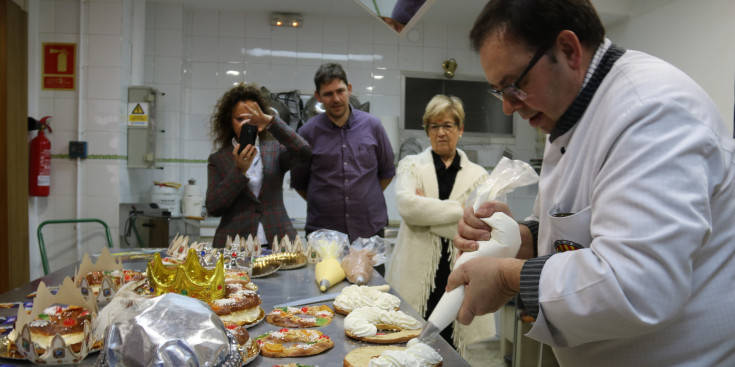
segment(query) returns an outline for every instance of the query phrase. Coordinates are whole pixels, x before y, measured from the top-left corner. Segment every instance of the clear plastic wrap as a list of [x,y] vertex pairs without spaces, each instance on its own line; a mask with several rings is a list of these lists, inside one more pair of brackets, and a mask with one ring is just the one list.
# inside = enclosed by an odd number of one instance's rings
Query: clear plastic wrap
[[[537,173],[528,163],[503,157],[490,174],[488,179],[474,190],[466,202],[466,206],[472,206],[475,211],[484,203],[488,201],[496,201],[516,188],[537,183],[539,178]],[[521,241],[517,223],[505,213],[497,212],[487,218],[481,218],[492,228],[490,241],[478,241],[478,251],[463,253],[455,262],[454,269],[458,268],[465,262],[471,259],[482,256],[503,257],[512,257],[516,255],[520,247]],[[464,299],[464,286],[460,286],[443,295],[429,317],[427,325],[418,337],[419,341],[430,341],[442,330],[455,320]]]
[[317,252],[321,260],[316,264],[315,271],[315,279],[318,284],[321,291],[325,291],[332,286],[340,282],[345,278],[345,274],[340,263],[340,259],[345,251],[349,246],[349,240],[347,235],[343,233],[331,230],[326,230],[322,229],[309,234],[308,239],[309,245],[313,247]]
[[374,236],[369,238],[359,238],[352,243],[347,250],[347,253],[343,256],[341,264],[348,281],[355,284],[364,285],[371,279],[372,267],[385,263],[387,247],[384,239],[378,236]]

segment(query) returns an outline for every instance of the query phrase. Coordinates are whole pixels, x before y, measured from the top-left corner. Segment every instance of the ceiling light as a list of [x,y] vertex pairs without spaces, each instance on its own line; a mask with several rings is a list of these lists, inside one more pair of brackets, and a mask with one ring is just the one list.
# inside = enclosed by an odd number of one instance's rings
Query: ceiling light
[[279,27],[283,27],[298,28],[302,27],[303,19],[303,15],[296,13],[272,13],[270,19],[271,26]]

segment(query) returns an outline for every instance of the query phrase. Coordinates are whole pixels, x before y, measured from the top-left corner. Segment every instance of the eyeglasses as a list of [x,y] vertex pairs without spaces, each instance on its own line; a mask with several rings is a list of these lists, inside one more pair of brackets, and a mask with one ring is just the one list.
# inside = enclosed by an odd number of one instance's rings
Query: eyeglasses
[[431,134],[435,134],[439,132],[440,129],[442,129],[446,132],[454,132],[456,127],[458,127],[458,123],[456,122],[444,122],[441,124],[435,124],[433,123],[428,125],[428,130]]
[[503,96],[506,95],[513,97],[519,100],[524,101],[527,97],[527,93],[520,89],[519,85],[522,80],[550,47],[553,43],[542,46],[539,48],[530,61],[528,65],[515,82],[499,90],[491,87],[487,91],[497,98],[503,101]]

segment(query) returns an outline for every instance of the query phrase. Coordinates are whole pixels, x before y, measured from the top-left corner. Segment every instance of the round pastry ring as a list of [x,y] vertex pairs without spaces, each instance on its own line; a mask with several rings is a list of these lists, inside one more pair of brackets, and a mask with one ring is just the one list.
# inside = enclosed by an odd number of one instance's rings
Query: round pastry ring
[[[266,357],[272,357],[276,358],[285,357],[308,356],[319,354],[333,347],[334,343],[328,336],[317,330],[307,329],[293,329],[283,328],[277,331],[271,331],[259,336],[254,339],[259,345],[261,354]],[[293,343],[292,345],[284,346],[287,343]]]

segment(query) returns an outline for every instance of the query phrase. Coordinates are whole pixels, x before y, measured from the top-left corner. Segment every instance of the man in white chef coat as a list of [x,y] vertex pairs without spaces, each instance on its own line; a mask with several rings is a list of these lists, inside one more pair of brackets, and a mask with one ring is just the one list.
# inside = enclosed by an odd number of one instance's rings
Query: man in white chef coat
[[[450,274],[448,290],[464,283],[466,295],[457,320],[467,324],[475,316],[495,311],[518,293],[525,308],[537,319],[527,336],[551,346],[561,366],[735,366],[735,193],[734,143],[716,107],[704,90],[680,70],[653,56],[619,47],[606,38],[601,21],[588,0],[491,0],[478,18],[469,36],[478,54],[492,93],[502,99],[505,114],[516,113],[548,134],[534,215],[518,226],[526,249],[536,243],[539,256],[529,259],[478,258],[467,262]],[[490,238],[490,228],[477,218],[490,216],[494,211],[510,212],[503,203],[487,203],[475,213],[467,208],[454,245],[465,252],[477,249],[476,241]]]

